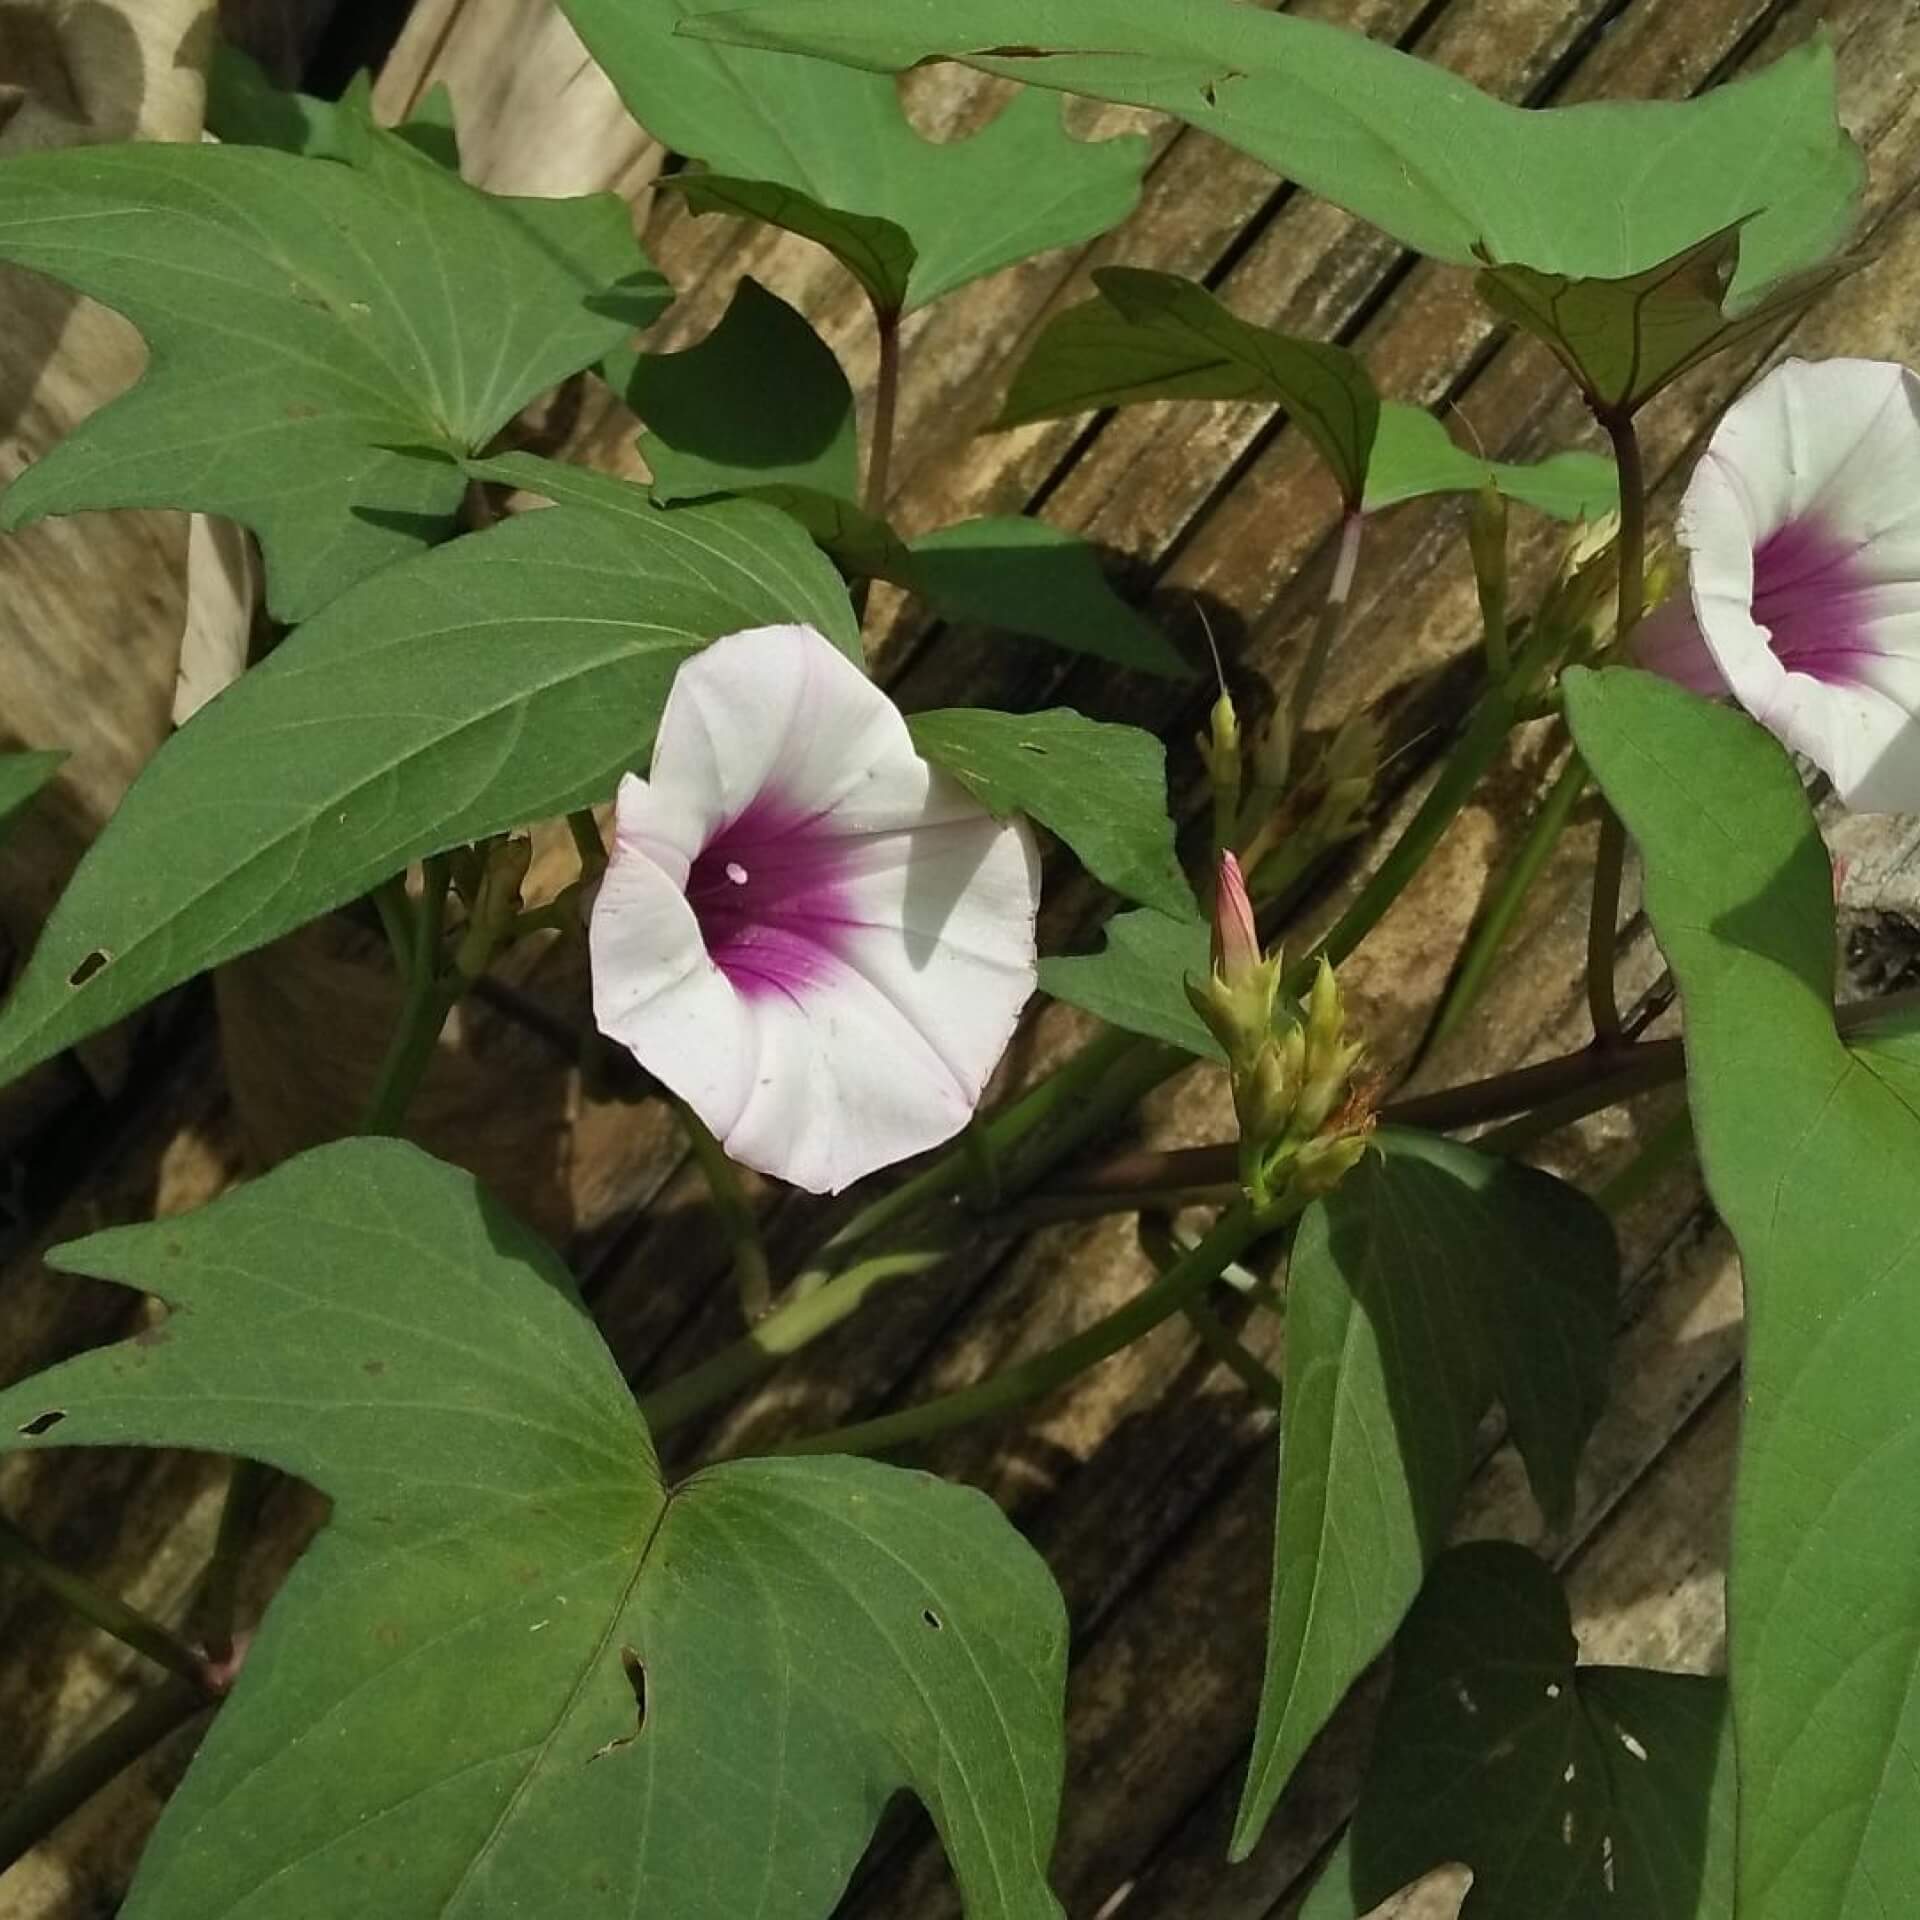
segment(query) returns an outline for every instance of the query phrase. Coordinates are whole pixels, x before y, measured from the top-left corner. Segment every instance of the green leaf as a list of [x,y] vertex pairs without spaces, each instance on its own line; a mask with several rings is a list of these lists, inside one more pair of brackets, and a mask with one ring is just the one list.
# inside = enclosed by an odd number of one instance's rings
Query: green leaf
[[[279,88],[250,56],[221,39],[214,46],[208,68],[207,127],[222,143],[270,147],[289,154],[367,165],[376,138],[370,82],[365,72],[357,76],[337,102]],[[413,117],[391,131],[398,138],[457,174],[459,158],[448,90],[437,84],[415,107]]]
[[62,750],[16,752],[0,754],[0,836],[11,820],[52,777],[67,756]]
[[1505,496],[1561,520],[1595,520],[1618,508],[1618,475],[1611,457],[1579,451],[1562,451],[1534,464],[1489,461],[1454,443],[1441,421],[1423,409],[1391,401],[1384,403],[1366,482],[1365,509],[1373,512],[1417,497],[1446,492],[1476,492],[1489,483]]
[[1065,1611],[1045,1567],[983,1495],[921,1475],[854,1459],[739,1461],[703,1471],[669,1493],[631,1395],[556,1258],[468,1178],[399,1142],[363,1140],[308,1153],[185,1219],[103,1233],[59,1250],[62,1266],[160,1295],[171,1313],[137,1340],[85,1354],[0,1395],[5,1445],[176,1445],[242,1454],[309,1480],[333,1499],[333,1517],[272,1604],[237,1684],[160,1823],[124,1910],[128,1920],[293,1920],[355,1912],[405,1920],[609,1910],[699,1920],[813,1920],[832,1909],[892,1792],[911,1789],[932,1811],[975,1920],[1046,1920],[1059,1912],[1044,1882],[1060,1787]]
[[1855,1054],[1839,1040],[1831,1011],[1835,953],[1830,862],[1788,754],[1750,719],[1649,676],[1623,669],[1566,675],[1567,713],[1582,755],[1642,849],[1647,909],[1682,994],[1693,1118],[1708,1188],[1742,1251],[1747,1305],[1744,1412],[1729,1578],[1730,1658],[1741,1806],[1738,1911],[1746,1920],[1881,1920],[1912,1878],[1920,1783],[1909,1757],[1920,1748],[1920,1434],[1914,1422],[1913,1356],[1920,1351],[1920,1236],[1914,1232],[1913,1187],[1920,1158],[1919,1051],[1911,1025]]
[[1195,913],[1178,918],[1145,908],[1118,914],[1107,924],[1105,946],[1097,955],[1047,957],[1039,963],[1040,990],[1122,1029],[1171,1044],[1201,1058],[1223,1063],[1224,1053],[1187,998],[1184,984],[1189,976],[1205,978],[1211,966],[1209,928]]
[[144,770],[70,882],[0,1020],[0,1084],[204,969],[253,948],[358,895],[420,856],[610,797],[623,770],[645,765],[656,720],[678,662],[719,634],[772,622],[808,620],[845,647],[858,645],[843,585],[795,524],[768,507],[740,500],[663,512],[634,486],[519,455],[475,466],[478,473],[552,491],[567,503],[522,515],[389,570],[339,599],[192,719]]
[[1575,278],[1519,265],[1488,265],[1476,282],[1489,306],[1549,344],[1594,406],[1605,413],[1629,414],[1705,358],[1782,326],[1864,262],[1861,256],[1826,263],[1786,277],[1730,313],[1725,306],[1741,250],[1741,223],[1734,224],[1644,271],[1617,279]]
[[1084,144],[1065,133],[1058,104],[1042,95],[1016,97],[985,129],[961,141],[931,142],[914,131],[886,79],[778,54],[712,45],[686,36],[680,28],[712,10],[717,0],[562,0],[562,8],[637,119],[659,140],[712,170],[677,182],[695,207],[716,205],[788,228],[831,247],[887,311],[911,311],[972,280],[1040,251],[1079,244],[1119,223],[1135,206],[1148,143],[1137,135]]
[[1090,873],[1117,892],[1169,916],[1193,917],[1194,899],[1177,858],[1173,825],[1167,810],[1164,748],[1157,737],[1135,727],[1092,721],[1068,708],[1051,708],[1028,715],[981,709],[954,709],[911,715],[909,727],[919,751],[952,774],[992,811],[1028,813],[1069,845]]
[[1579,1665],[1566,1597],[1551,1569],[1519,1545],[1484,1541],[1442,1554],[1395,1641],[1393,1680],[1348,1845],[1316,1887],[1299,1920],[1353,1920],[1437,1866],[1459,1861],[1474,1873],[1460,1920],[1731,1920],[1734,1813],[1732,1742],[1723,1680],[1634,1668]]
[[1474,1463],[1476,1426],[1497,1397],[1542,1509],[1557,1523],[1571,1507],[1578,1456],[1603,1402],[1617,1282],[1617,1255],[1609,1221],[1583,1194],[1544,1173],[1434,1137],[1387,1129],[1372,1155],[1302,1219],[1290,1267],[1285,1403],[1268,1656],[1254,1751],[1233,1844],[1236,1859],[1249,1852],[1305,1748],[1362,1670],[1384,1649],[1440,1548]]
[[1108,581],[1093,547],[1083,539],[1032,517],[1009,515],[962,522],[913,539],[902,561],[876,570],[918,595],[944,619],[984,625],[1034,637],[1132,670],[1190,680],[1193,668],[1153,622],[1120,598]]
[[996,427],[1005,428],[1109,406],[1164,399],[1255,400],[1281,405],[1326,461],[1350,507],[1360,504],[1380,409],[1372,381],[1358,358],[1341,347],[1301,339],[1241,320],[1203,286],[1177,275],[1131,268],[1104,268],[1094,275],[1100,295],[1051,321],[1016,375]]
[[687,31],[718,41],[812,53],[885,71],[944,57],[1035,85],[1163,110],[1233,145],[1424,254],[1469,265],[1485,258],[1571,276],[1611,279],[1637,274],[1749,215],[1731,306],[1737,311],[1762,287],[1824,258],[1846,235],[1865,173],[1862,158],[1835,115],[1832,50],[1819,40],[1694,100],[1522,109],[1495,100],[1448,71],[1345,28],[1229,0],[1192,0],[1177,8],[1144,8],[1129,0],[940,0],[785,0],[703,15]]
[[718,326],[695,346],[676,353],[627,353],[608,360],[602,372],[648,429],[640,441],[656,500],[674,502],[722,493],[792,488],[852,501],[859,489],[859,452],[852,390],[835,355],[797,310],[750,278],[743,278]]
[[0,168],[0,258],[50,275],[124,313],[147,339],[148,373],[21,476],[6,493],[5,526],[90,507],[185,507],[229,516],[252,528],[263,543],[272,611],[285,620],[304,619],[353,582],[447,534],[467,481],[458,459],[479,448],[530,399],[607,353],[666,306],[666,284],[646,267],[619,199],[514,200],[472,190],[393,136],[369,130],[365,164],[348,165],[245,146],[90,146],[9,157]]

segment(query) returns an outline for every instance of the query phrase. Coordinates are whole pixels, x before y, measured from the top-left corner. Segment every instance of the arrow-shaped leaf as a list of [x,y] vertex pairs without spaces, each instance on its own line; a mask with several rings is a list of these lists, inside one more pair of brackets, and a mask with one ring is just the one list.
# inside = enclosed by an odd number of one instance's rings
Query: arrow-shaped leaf
[[527,513],[394,568],[341,598],[193,718],[146,767],[74,875],[0,1019],[0,1084],[201,971],[300,926],[425,854],[608,798],[623,771],[643,765],[675,667],[689,652],[722,633],[772,622],[808,620],[846,646],[859,646],[843,585],[798,527],[771,508],[743,500],[662,512],[635,486],[519,455],[475,468],[481,474],[566,495],[567,505]]
[[254,529],[265,553],[272,610],[285,621],[304,619],[353,582],[445,535],[467,482],[458,459],[478,449],[530,399],[608,352],[667,305],[666,284],[645,265],[618,199],[514,200],[479,193],[393,135],[369,129],[363,164],[297,157],[260,147],[152,144],[82,147],[10,157],[0,169],[0,258],[48,274],[126,314],[148,342],[147,374],[23,474],[5,494],[5,526],[85,508],[155,506],[221,513]]
[[1250,1850],[1306,1746],[1360,1673],[1387,1645],[1439,1549],[1474,1463],[1474,1432],[1491,1402],[1499,1399],[1541,1505],[1554,1518],[1570,1507],[1578,1456],[1602,1404],[1617,1285],[1617,1256],[1610,1224],[1589,1199],[1549,1175],[1433,1137],[1391,1130],[1380,1135],[1383,1154],[1368,1159],[1303,1217],[1290,1267],[1286,1378],[1269,1644],[1258,1728],[1234,1843],[1236,1858]]
[[1567,710],[1581,753],[1642,849],[1648,913],[1682,992],[1693,1119],[1708,1187],[1742,1252],[1747,1310],[1743,1424],[1729,1576],[1729,1653],[1740,1789],[1738,1910],[1743,1920],[1875,1920],[1892,1909],[1886,1890],[1909,1884],[1920,1811],[1920,1602],[1920,1429],[1914,1421],[1912,1357],[1920,1351],[1920,1243],[1912,1197],[1920,1155],[1920,1030],[1912,1024],[1851,1049],[1839,1039],[1832,1012],[1835,953],[1830,859],[1787,753],[1750,719],[1647,675],[1621,669],[1567,675]]
[[511,1913],[656,1913],[682,1920],[813,1920],[830,1912],[891,1793],[911,1789],[932,1811],[975,1920],[1048,1920],[1059,1912],[1044,1882],[1060,1787],[1065,1613],[1046,1569],[983,1495],[921,1475],[850,1459],[731,1462],[668,1491],[630,1394],[556,1259],[468,1178],[395,1141],[359,1141],[307,1154],[187,1219],[103,1233],[59,1252],[65,1267],[159,1294],[171,1314],[138,1340],[86,1354],[0,1395],[4,1445],[172,1445],[236,1452],[306,1478],[333,1498],[333,1517],[269,1610],[237,1685],[162,1820],[124,1910],[128,1920],[297,1920],[350,1911],[400,1920],[470,1920]]
[[1148,146],[1136,135],[1083,144],[1065,133],[1057,103],[1039,95],[1017,97],[982,131],[959,141],[929,142],[912,129],[888,80],[786,55],[714,45],[689,37],[681,28],[712,10],[716,0],[561,0],[563,9],[638,121],[665,144],[708,168],[675,181],[696,209],[717,208],[780,225],[831,248],[886,312],[911,311],[966,283],[1032,254],[1084,241],[1120,222],[1135,205]]
[[1211,966],[1209,929],[1195,912],[1179,918],[1144,908],[1118,914],[1106,925],[1103,949],[1095,954],[1048,957],[1040,962],[1039,983],[1042,991],[1125,1030],[1171,1044],[1201,1058],[1223,1062],[1224,1052],[1191,1006],[1184,984],[1189,977],[1204,979]]

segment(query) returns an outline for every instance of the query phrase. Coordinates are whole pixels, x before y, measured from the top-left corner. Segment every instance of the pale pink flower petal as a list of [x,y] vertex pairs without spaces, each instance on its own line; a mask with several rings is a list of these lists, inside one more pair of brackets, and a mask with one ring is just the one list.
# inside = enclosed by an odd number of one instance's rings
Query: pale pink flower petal
[[774,626],[721,638],[679,670],[662,716],[649,779],[625,778],[616,807],[615,847],[589,929],[597,1024],[692,1107],[740,1162],[813,1191],[837,1191],[864,1174],[947,1140],[967,1122],[1035,984],[1036,851],[1024,825],[995,820],[962,787],[918,756],[898,709],[813,628]]
[[1727,691],[1763,724],[1829,774],[1844,801],[1860,810],[1920,811],[1920,379],[1898,364],[1843,359],[1781,364],[1727,411],[1692,477],[1682,505],[1678,533],[1689,555],[1690,592],[1655,611],[1632,644],[1642,663],[1703,691]]

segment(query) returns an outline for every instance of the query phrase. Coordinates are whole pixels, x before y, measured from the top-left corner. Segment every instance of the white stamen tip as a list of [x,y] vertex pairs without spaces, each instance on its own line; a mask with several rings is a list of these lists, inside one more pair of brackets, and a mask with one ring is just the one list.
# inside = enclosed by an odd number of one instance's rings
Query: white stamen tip
[[745,867],[737,862],[729,862],[724,869],[726,876],[731,883],[741,887],[747,883],[749,876]]

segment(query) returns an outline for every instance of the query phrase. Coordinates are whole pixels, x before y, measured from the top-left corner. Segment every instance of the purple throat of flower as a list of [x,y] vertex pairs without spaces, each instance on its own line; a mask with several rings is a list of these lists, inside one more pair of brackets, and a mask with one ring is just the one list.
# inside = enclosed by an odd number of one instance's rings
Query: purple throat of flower
[[853,863],[848,840],[821,817],[765,792],[715,835],[692,862],[685,891],[710,958],[739,994],[752,1000],[780,994],[798,1000],[831,980],[844,961],[851,937],[860,925],[852,898]]
[[1870,632],[1869,604],[1873,583],[1861,559],[1861,547],[1838,536],[1816,513],[1792,519],[1762,539],[1754,551],[1753,619],[1768,631],[1771,650],[1784,667],[1831,685],[1855,685],[1863,678],[1863,663],[1878,657]]

